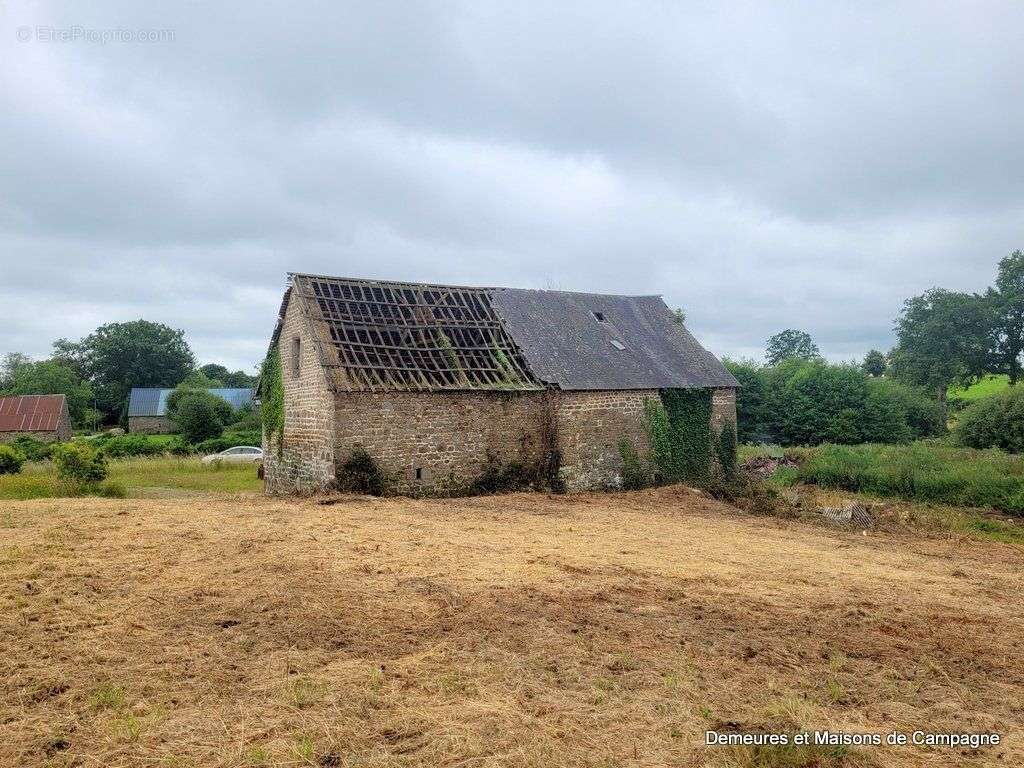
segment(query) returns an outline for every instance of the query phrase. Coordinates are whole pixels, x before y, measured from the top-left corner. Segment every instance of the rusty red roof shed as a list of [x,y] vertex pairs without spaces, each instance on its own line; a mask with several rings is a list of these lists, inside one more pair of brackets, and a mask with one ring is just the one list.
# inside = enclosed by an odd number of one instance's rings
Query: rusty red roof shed
[[62,393],[57,395],[29,395],[0,397],[0,432],[55,432],[68,420],[66,398]]

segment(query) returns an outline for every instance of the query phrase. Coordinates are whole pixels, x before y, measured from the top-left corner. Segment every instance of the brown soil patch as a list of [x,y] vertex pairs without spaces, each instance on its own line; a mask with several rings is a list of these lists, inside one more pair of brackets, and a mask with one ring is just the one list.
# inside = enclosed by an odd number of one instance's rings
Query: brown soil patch
[[[333,504],[271,499],[51,500],[5,503],[0,538],[0,765],[165,766],[319,765],[358,766],[1024,765],[1024,666],[1019,661],[1024,625],[1020,548],[959,538],[850,533],[748,516],[680,488],[630,494],[551,497],[528,495],[437,501],[347,498]],[[828,728],[849,731],[998,731],[1003,746],[979,750],[888,748],[793,753],[704,747],[703,731],[709,729]]]

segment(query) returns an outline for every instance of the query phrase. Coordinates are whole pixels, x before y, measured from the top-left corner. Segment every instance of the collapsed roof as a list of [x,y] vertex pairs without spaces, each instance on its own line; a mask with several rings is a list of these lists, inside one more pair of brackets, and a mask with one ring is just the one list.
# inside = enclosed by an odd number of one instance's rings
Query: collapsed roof
[[296,301],[311,333],[330,386],[336,391],[367,390],[405,390],[409,391],[474,390],[521,391],[546,389],[581,390],[735,387],[737,382],[714,356],[702,347],[657,296],[623,296],[501,288],[481,288],[353,279],[292,273],[272,341],[277,342],[289,304]]

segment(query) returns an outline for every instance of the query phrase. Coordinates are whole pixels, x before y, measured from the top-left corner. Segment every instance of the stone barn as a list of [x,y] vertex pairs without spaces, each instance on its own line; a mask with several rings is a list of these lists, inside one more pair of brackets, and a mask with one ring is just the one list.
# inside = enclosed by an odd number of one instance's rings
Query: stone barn
[[461,287],[291,274],[260,383],[264,417],[265,487],[269,493],[314,492],[336,487],[339,476],[348,476],[352,455],[369,454],[394,493],[443,494],[463,492],[484,477],[512,468],[527,469],[551,486],[571,491],[621,486],[626,455],[646,457],[650,452],[650,428],[644,404],[678,392],[698,392],[707,406],[694,417],[708,437],[726,426],[735,429],[735,380],[712,354],[703,348],[659,297],[606,295],[543,290]]
[[[175,432],[177,427],[167,414],[168,399],[175,390],[171,388],[132,388],[130,393],[127,414],[129,432],[147,434],[166,434]],[[224,399],[235,410],[252,404],[254,392],[252,388],[210,388],[205,391]]]
[[0,397],[0,443],[10,442],[19,437],[24,436],[47,442],[70,440],[73,434],[65,394],[54,395],[29,395]]

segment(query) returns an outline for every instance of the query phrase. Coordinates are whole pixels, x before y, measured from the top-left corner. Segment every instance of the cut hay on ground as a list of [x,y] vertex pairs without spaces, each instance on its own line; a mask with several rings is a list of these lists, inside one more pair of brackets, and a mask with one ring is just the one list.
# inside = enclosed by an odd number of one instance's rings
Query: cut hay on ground
[[[330,505],[242,496],[147,500],[80,499],[3,502],[0,508],[0,766],[537,766],[931,766],[1024,764],[1024,666],[1019,659],[1024,628],[1021,548],[963,538],[863,535],[745,516],[683,488],[629,494],[549,498],[533,495],[438,501],[351,499]],[[850,731],[999,731],[1004,746],[977,751],[912,748],[773,750],[703,747],[704,730],[828,728]]]

